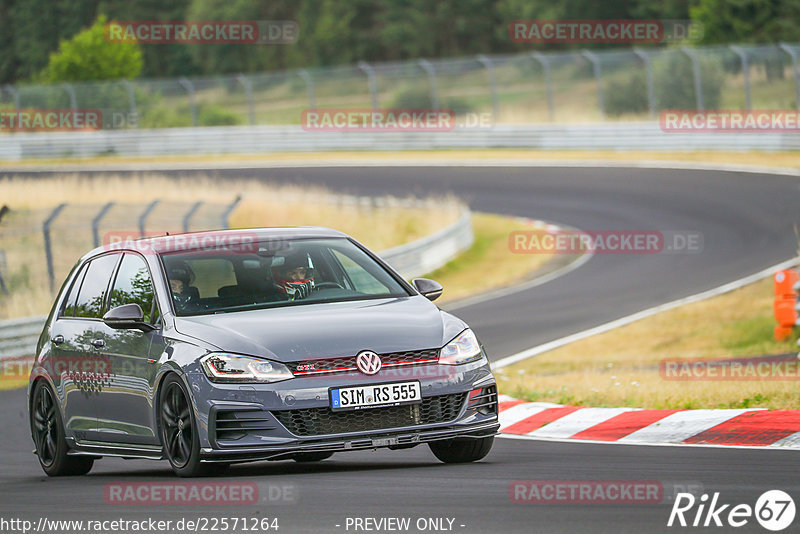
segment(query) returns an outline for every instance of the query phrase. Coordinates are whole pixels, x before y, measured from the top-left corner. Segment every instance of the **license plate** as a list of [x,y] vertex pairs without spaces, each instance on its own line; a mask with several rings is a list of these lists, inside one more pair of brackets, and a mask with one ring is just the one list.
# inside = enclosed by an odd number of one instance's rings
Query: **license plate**
[[421,390],[419,381],[394,383],[330,389],[330,404],[333,411],[362,409],[392,406],[417,403],[421,401]]

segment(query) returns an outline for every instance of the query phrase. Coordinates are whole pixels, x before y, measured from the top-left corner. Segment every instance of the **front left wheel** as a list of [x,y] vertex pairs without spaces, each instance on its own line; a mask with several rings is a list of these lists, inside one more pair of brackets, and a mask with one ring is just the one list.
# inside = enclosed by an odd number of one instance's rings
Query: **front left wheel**
[[441,461],[445,463],[464,463],[477,461],[485,457],[490,451],[493,444],[494,436],[490,436],[483,438],[459,438],[430,442],[429,446],[434,455]]
[[292,456],[293,460],[299,463],[310,463],[322,461],[333,456],[334,452],[307,452],[305,453],[298,453]]
[[195,419],[188,394],[180,378],[174,374],[170,374],[164,381],[161,389],[159,414],[162,441],[167,458],[175,474],[181,477],[194,477],[214,474],[220,470],[211,464],[201,462],[199,448],[199,438]]
[[32,434],[36,447],[36,451],[41,467],[48,476],[71,476],[87,474],[92,468],[94,459],[90,457],[78,456],[72,456],[68,454],[69,449],[66,442],[63,422],[52,390],[47,383],[41,381],[35,386],[30,412]]

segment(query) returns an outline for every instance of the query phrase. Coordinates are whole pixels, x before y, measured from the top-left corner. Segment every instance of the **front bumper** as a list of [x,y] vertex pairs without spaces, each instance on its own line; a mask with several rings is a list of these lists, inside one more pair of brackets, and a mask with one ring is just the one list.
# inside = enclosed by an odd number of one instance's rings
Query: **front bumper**
[[405,448],[428,442],[454,438],[481,438],[496,435],[500,424],[496,420],[468,425],[452,425],[413,432],[398,432],[394,430],[366,435],[357,435],[346,438],[325,439],[302,441],[292,445],[283,445],[276,447],[223,449],[201,449],[201,457],[203,462],[229,462],[261,460],[280,460],[298,453],[317,452],[340,452],[384,448]]
[[[425,366],[427,371],[416,376],[387,376],[380,373],[372,377],[354,373],[318,378],[295,379],[268,385],[223,385],[209,382],[203,374],[188,373],[187,378],[194,397],[201,448],[200,453],[203,461],[230,462],[286,458],[298,453],[311,452],[336,452],[381,448],[408,448],[421,443],[454,438],[481,438],[495,435],[499,427],[496,382],[484,360],[463,366]],[[328,388],[384,382],[388,380],[420,380],[423,402],[419,404],[344,412],[334,412],[329,409]]]

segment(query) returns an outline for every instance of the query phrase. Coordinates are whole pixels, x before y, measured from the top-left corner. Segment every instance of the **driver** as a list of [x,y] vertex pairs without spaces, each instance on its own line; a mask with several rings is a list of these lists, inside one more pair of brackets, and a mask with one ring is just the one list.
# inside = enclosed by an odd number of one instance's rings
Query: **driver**
[[295,252],[285,256],[284,264],[274,269],[274,278],[279,291],[286,294],[289,300],[305,299],[315,287],[314,272],[310,258],[306,252]]

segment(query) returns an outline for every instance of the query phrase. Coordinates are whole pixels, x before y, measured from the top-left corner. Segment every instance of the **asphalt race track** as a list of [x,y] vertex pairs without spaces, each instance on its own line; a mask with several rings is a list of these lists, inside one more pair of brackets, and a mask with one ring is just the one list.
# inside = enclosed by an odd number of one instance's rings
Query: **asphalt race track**
[[[707,493],[720,492],[720,502],[752,505],[765,490],[782,489],[797,499],[800,495],[797,452],[784,451],[584,444],[498,439],[488,459],[472,465],[440,465],[424,446],[410,450],[340,454],[316,466],[274,461],[233,467],[220,481],[256,482],[263,503],[256,506],[112,506],[105,503],[104,489],[108,483],[175,480],[165,463],[108,459],[98,461],[90,475],[79,479],[46,479],[31,451],[22,391],[1,392],[0,439],[0,501],[4,517],[63,519],[170,519],[206,517],[278,517],[281,532],[354,532],[346,518],[411,517],[411,532],[418,532],[415,522],[421,518],[452,518],[451,532],[666,532],[670,504],[577,504],[541,505],[512,503],[508,489],[514,480],[631,480],[702,486]],[[472,325],[494,359],[663,303],[738,279],[795,256],[797,247],[793,226],[800,222],[800,181],[794,177],[732,172],[611,168],[379,168],[244,169],[213,171],[219,177],[254,178],[278,183],[323,184],[335,190],[359,194],[425,194],[452,192],[468,200],[474,210],[549,220],[587,230],[651,230],[700,232],[703,236],[703,252],[689,254],[595,255],[585,265],[551,282],[496,299],[458,309],[456,313]],[[752,517],[743,530],[764,531]]]

